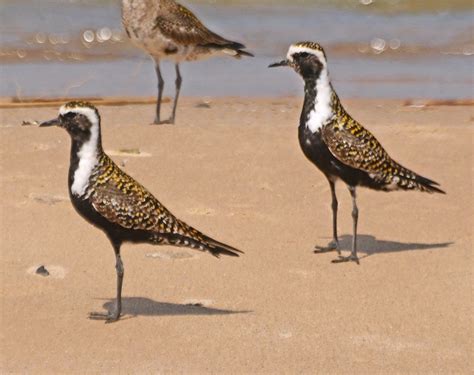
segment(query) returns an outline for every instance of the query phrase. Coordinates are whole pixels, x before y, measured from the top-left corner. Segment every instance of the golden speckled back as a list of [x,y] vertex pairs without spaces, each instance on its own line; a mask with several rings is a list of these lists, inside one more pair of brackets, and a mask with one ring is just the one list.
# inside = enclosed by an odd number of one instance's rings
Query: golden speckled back
[[97,168],[91,179],[89,198],[95,210],[111,222],[128,229],[149,231],[159,234],[178,234],[190,237],[197,240],[202,240],[203,236],[199,232],[176,218],[148,191],[140,184],[120,169],[106,154],[102,154]]
[[322,136],[331,153],[339,160],[348,166],[365,171],[375,181],[383,185],[395,184],[402,188],[411,189],[427,190],[428,189],[417,181],[417,175],[393,160],[374,136],[366,129],[349,115],[340,103],[338,97],[334,93],[333,102],[333,107],[336,113],[334,120],[322,128]]

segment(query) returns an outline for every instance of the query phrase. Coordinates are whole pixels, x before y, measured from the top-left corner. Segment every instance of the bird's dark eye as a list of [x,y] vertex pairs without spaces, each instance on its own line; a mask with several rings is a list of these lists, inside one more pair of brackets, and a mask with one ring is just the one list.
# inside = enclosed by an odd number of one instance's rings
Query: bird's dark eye
[[299,53],[299,57],[302,58],[307,58],[309,55],[309,53],[305,52],[301,52],[303,53]]
[[68,112],[68,113],[61,115],[62,120],[63,119],[67,119],[69,120],[74,118],[76,114],[72,112]]

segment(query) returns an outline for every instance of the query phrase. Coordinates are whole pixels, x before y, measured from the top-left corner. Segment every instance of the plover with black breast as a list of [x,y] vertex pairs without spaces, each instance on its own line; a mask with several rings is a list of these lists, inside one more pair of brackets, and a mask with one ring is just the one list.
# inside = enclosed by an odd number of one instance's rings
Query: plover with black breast
[[94,319],[104,319],[110,322],[118,320],[121,313],[121,295],[124,270],[120,252],[121,245],[125,242],[180,246],[202,251],[206,251],[217,257],[221,255],[237,256],[241,251],[209,237],[178,219],[172,214],[149,192],[140,184],[120,169],[105,153],[102,149],[99,111],[90,104],[83,102],[70,102],[61,107],[57,118],[40,124],[41,127],[57,126],[66,130],[72,139],[68,182],[70,198],[75,209],[83,218],[104,232],[112,244],[116,258],[117,286],[117,296],[115,309],[106,314],[92,313],[90,317]]
[[[146,51],[154,60],[156,73],[158,81],[158,94],[154,124],[173,124],[175,120],[176,109],[182,82],[179,66],[182,61],[193,61],[217,55],[227,55],[237,58],[244,56],[254,56],[250,53],[243,50],[245,46],[243,44],[226,39],[211,31],[187,8],[173,0],[122,0],[122,19],[125,30],[132,42]],[[170,60],[175,63],[176,77],[176,89],[171,116],[166,120],[161,120],[161,105],[164,83],[160,68],[161,60]]]
[[421,176],[402,166],[392,159],[373,135],[346,112],[331,84],[324,49],[316,42],[300,42],[291,45],[284,60],[270,65],[270,67],[287,66],[292,67],[305,81],[305,92],[304,103],[299,123],[299,143],[306,157],[320,169],[329,181],[332,198],[333,226],[333,240],[327,249],[320,248],[321,251],[337,248],[340,254],[337,230],[337,211],[338,205],[335,189],[336,180],[342,180],[348,187],[352,198],[353,236],[351,256],[345,257],[340,256],[332,262],[357,261],[357,236],[358,210],[356,202],[356,187],[361,186],[383,191],[406,190],[417,190],[432,193],[444,193],[436,182]]

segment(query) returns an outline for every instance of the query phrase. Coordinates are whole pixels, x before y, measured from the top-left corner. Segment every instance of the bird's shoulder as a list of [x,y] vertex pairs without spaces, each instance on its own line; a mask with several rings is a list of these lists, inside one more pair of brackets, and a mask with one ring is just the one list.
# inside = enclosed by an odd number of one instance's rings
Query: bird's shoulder
[[325,143],[333,155],[342,162],[352,167],[364,170],[370,172],[377,172],[384,163],[390,162],[390,158],[385,150],[372,133],[355,120],[346,111],[339,111],[334,120],[322,128],[322,136]]
[[176,2],[172,1],[169,1],[166,6],[161,7],[157,15],[157,18],[163,21],[167,21],[174,22],[178,27],[181,26],[186,25],[189,27],[202,27],[204,26],[195,14],[190,10],[184,6]]
[[144,187],[134,179],[119,168],[108,156],[104,154],[101,159],[101,172],[95,176],[91,189],[91,193],[89,198],[94,209],[109,221],[129,229],[164,231],[173,226],[176,220],[172,214]]
[[185,44],[204,44],[215,43],[217,44],[227,42],[226,40],[208,29],[198,18],[193,12],[181,4],[174,2],[168,6],[164,7],[163,6],[156,16],[154,24],[154,29],[158,29],[165,37],[169,38],[178,43]]

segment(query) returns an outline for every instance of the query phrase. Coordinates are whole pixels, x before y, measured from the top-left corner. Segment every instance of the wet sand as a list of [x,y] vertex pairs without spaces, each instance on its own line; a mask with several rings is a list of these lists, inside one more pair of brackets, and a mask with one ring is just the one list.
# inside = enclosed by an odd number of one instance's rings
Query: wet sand
[[[179,108],[177,126],[149,126],[153,105],[101,106],[104,147],[120,165],[158,197],[174,214],[210,235],[246,251],[242,257],[217,259],[191,250],[126,244],[122,249],[125,270],[123,319],[113,325],[87,319],[88,313],[109,307],[115,298],[114,252],[105,236],[74,213],[67,194],[69,138],[61,129],[21,126],[21,122],[54,118],[58,108],[2,108],[0,118],[1,188],[1,239],[2,373],[216,373],[224,374],[285,373],[455,373],[466,374],[472,371],[472,238],[473,106],[406,106],[400,101],[355,100],[343,102],[350,113],[372,131],[395,160],[441,184],[447,196],[410,192],[383,193],[359,189],[361,264],[332,264],[335,253],[313,254],[314,246],[328,243],[331,235],[330,191],[324,176],[304,158],[298,144],[296,130],[302,99],[218,99],[205,103],[193,98],[184,98]],[[350,249],[351,233],[350,196],[343,185],[339,184],[339,228],[343,250]],[[47,277],[33,274],[40,264],[51,272]]]

